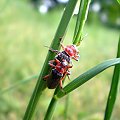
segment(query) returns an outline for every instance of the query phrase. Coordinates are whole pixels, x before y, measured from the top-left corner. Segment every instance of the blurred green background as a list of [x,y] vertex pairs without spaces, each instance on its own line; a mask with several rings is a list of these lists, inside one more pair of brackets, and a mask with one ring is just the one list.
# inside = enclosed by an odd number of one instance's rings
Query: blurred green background
[[[17,82],[32,75],[39,73],[41,69],[45,59],[48,49],[43,46],[49,46],[53,38],[63,12],[63,7],[58,7],[52,10],[45,14],[40,14],[32,5],[29,0],[0,0],[0,91],[5,89]],[[83,35],[88,34],[82,42],[79,48],[81,58],[79,62],[74,62],[74,68],[73,66],[71,77],[70,75],[71,80],[85,71],[99,63],[107,59],[115,58],[116,57],[118,38],[119,40],[119,30],[108,26],[104,24],[100,21],[97,13],[90,13],[87,22],[85,26]],[[69,104],[68,111],[68,120],[102,120],[103,118],[106,103],[110,85],[112,76],[113,68],[112,67],[97,76],[70,94]],[[37,78],[28,83],[24,84],[13,90],[0,96],[0,120],[21,120],[23,116],[36,83]],[[45,113],[51,97],[54,91],[46,89],[40,100],[35,116],[35,120],[43,120]],[[65,97],[59,101],[54,115],[53,120],[64,120],[63,114],[64,114],[65,101],[66,97]],[[72,36],[73,36],[76,17],[74,16],[71,21],[65,39],[64,44],[67,45],[72,43]],[[120,120],[120,96],[119,91],[117,98],[114,111],[111,120]],[[70,81],[66,79],[65,85]]]

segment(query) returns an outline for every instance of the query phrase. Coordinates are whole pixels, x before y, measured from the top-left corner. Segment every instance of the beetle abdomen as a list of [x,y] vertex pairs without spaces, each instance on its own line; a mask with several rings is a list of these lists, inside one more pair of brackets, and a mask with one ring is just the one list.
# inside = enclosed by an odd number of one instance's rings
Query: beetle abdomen
[[56,69],[52,69],[49,79],[47,81],[47,85],[49,89],[53,89],[57,87],[59,83],[59,82],[63,75],[59,73]]

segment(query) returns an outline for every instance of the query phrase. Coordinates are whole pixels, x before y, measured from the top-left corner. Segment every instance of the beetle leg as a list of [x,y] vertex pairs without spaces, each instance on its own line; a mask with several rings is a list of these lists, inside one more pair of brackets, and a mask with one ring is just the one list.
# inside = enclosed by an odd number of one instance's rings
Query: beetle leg
[[48,64],[52,67],[55,68],[57,63],[61,62],[56,58],[54,60],[50,60]]
[[72,65],[68,65],[68,68],[72,68],[74,66]]
[[65,95],[66,93],[62,88],[61,90]]
[[53,68],[56,68],[54,67],[56,66],[51,63],[48,64]]
[[62,90],[63,86],[62,88],[62,82],[63,78],[61,79],[60,80],[60,87]]
[[58,50],[51,49],[49,50],[53,52],[57,54],[60,52]]
[[72,74],[71,73],[69,70],[65,73],[68,75]]
[[66,71],[64,75],[60,80],[60,87],[62,90],[62,82],[65,78],[67,74],[67,73]]
[[70,65],[69,63],[68,68],[72,68],[73,66],[72,62],[70,60]]
[[50,60],[48,64],[52,67],[55,68],[55,65],[53,63],[56,61],[54,60]]
[[47,46],[44,46],[50,49],[48,50],[57,54],[60,52],[58,50],[54,50],[54,49]]
[[74,60],[78,61],[78,58],[72,57]]
[[66,73],[69,80],[70,80],[70,76],[68,76],[72,73],[68,70],[67,69]]
[[55,60],[56,63],[60,63],[60,62],[56,57]]
[[49,51],[53,52],[57,54],[60,52],[57,50],[55,50],[51,48],[49,48]]
[[43,79],[44,80],[46,81],[49,77],[51,75],[47,74],[49,75],[44,76]]
[[64,76],[60,81],[60,86],[61,90],[65,95],[66,93],[63,89],[62,84],[62,80],[63,82]]
[[49,63],[52,63],[56,60],[50,60]]
[[59,37],[60,42],[61,42],[63,37]]
[[80,57],[80,55],[78,54],[74,56],[76,58],[74,59],[78,59],[75,61],[78,61]]
[[69,81],[70,81],[70,77],[71,76],[67,75]]
[[60,40],[60,44],[63,50],[65,50],[65,48],[63,44],[62,45],[62,41],[63,37],[60,37],[59,40]]
[[65,50],[65,49],[64,45],[60,42],[60,44],[63,50]]

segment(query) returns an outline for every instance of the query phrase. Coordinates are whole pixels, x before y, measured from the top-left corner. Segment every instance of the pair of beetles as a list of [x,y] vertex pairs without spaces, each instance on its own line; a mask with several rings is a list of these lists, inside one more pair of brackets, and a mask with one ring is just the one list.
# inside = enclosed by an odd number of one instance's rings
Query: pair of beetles
[[45,80],[46,80],[47,86],[49,89],[53,89],[57,87],[59,85],[62,90],[62,82],[67,75],[69,79],[70,71],[69,69],[72,68],[73,64],[72,66],[72,62],[71,59],[73,59],[77,61],[78,61],[79,57],[79,52],[76,46],[75,45],[71,45],[65,46],[61,43],[61,48],[62,46],[63,51],[59,52],[61,51],[55,50],[50,48],[49,50],[57,54],[53,60],[50,60],[48,64],[50,65],[51,69],[51,70],[50,74],[47,75],[42,78]]

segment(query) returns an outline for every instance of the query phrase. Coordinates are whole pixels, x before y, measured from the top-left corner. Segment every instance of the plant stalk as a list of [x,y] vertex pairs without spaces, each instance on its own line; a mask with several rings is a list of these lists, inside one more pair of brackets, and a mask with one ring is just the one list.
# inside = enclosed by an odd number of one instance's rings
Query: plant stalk
[[69,93],[66,97],[64,110],[64,120],[67,120],[68,115],[68,111],[69,103],[70,94]]
[[57,102],[57,100],[54,96],[60,88],[58,87],[57,87],[52,98],[46,113],[45,116],[44,120],[51,120],[56,106]]
[[[120,77],[120,64],[116,65],[115,66],[112,79],[111,85],[108,98],[107,101],[106,109],[105,110],[104,120],[110,120],[114,106],[115,103],[118,90],[118,88]],[[120,36],[119,38],[118,47],[117,54],[117,58],[120,58]]]

